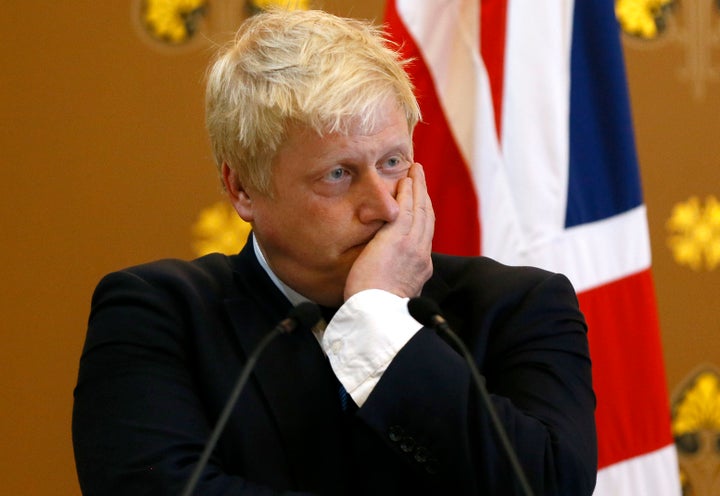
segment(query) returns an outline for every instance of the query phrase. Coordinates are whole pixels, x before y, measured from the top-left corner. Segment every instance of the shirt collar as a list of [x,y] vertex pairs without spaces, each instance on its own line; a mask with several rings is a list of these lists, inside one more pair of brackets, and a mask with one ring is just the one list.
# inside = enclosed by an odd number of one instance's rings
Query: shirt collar
[[[285,284],[277,277],[268,264],[254,235],[252,236],[253,248],[258,262],[268,275],[272,281],[278,288],[288,299],[294,307],[303,302],[311,301]],[[319,342],[321,342],[327,322],[323,317],[311,330],[312,333]]]
[[253,247],[257,260],[273,282],[284,295],[286,296],[293,306],[297,306],[300,303],[305,302],[310,300],[288,286],[277,277],[270,267],[255,236],[252,236]]

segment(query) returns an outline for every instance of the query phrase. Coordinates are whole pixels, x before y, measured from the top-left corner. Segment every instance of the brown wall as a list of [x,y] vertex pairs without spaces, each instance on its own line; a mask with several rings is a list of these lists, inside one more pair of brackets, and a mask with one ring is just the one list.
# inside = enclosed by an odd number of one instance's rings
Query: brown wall
[[[668,244],[670,232],[666,225],[676,204],[696,195],[703,204],[707,196],[714,195],[720,202],[720,79],[716,76],[697,87],[682,75],[695,58],[701,58],[706,49],[717,74],[720,69],[720,43],[700,43],[700,33],[689,28],[686,18],[694,2],[685,2],[670,20],[671,28],[665,37],[649,42],[640,42],[625,38],[625,52],[633,109],[638,152],[649,219],[656,289],[670,392],[700,364],[709,363],[720,367],[720,266],[712,270],[703,269],[696,271],[676,263]],[[720,15],[719,11],[708,13],[717,25]],[[720,243],[720,230],[715,230],[716,242]],[[696,74],[695,83],[703,82],[700,74]],[[720,29],[716,28],[715,39],[720,40]],[[685,43],[675,39],[682,35],[686,37]],[[703,96],[695,92],[705,91]]]
[[[92,289],[101,276],[111,270],[162,257],[192,258],[191,228],[201,209],[221,199],[202,124],[203,72],[212,51],[203,42],[177,52],[152,48],[138,33],[132,19],[134,2],[102,2],[83,0],[70,3],[30,0],[5,6],[0,41],[2,47],[0,169],[6,192],[2,195],[3,281],[0,297],[4,344],[0,349],[0,463],[4,494],[79,494],[70,441],[71,398]],[[697,100],[675,74],[684,56],[674,44],[655,49],[627,49],[629,72],[654,251],[657,286],[670,389],[699,362],[720,363],[718,288],[720,269],[696,273],[675,264],[666,246],[664,225],[674,203],[695,195],[720,195],[719,82],[711,82],[704,100]],[[384,0],[342,1],[324,1],[327,10],[356,17],[381,18]],[[216,42],[225,39],[220,31],[208,33]]]

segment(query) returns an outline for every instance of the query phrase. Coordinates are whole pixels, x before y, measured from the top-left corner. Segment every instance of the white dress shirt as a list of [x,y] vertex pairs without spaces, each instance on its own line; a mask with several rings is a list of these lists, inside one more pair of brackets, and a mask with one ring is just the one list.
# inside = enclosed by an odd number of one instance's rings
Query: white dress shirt
[[[324,326],[319,326],[313,331],[329,361],[336,376],[358,406],[362,406],[395,356],[422,326],[409,315],[407,308],[408,298],[403,298],[380,289],[368,289],[353,295],[338,309],[331,321]],[[293,305],[309,300],[286,285],[275,275],[267,262],[257,241],[253,235],[253,247],[258,261],[274,283],[290,301]]]

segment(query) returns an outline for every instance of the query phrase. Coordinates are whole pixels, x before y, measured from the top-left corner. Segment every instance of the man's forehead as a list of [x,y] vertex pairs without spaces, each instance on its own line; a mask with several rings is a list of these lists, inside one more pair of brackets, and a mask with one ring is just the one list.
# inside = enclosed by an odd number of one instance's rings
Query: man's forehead
[[377,160],[381,155],[392,154],[399,154],[408,160],[412,158],[412,141],[404,114],[391,112],[391,117],[377,119],[372,129],[366,130],[363,126],[356,124],[343,132],[333,131],[321,132],[306,124],[296,123],[289,127],[283,144],[280,148],[277,158],[284,157],[301,153],[306,157],[321,162],[330,161],[334,162],[347,160],[354,161]]

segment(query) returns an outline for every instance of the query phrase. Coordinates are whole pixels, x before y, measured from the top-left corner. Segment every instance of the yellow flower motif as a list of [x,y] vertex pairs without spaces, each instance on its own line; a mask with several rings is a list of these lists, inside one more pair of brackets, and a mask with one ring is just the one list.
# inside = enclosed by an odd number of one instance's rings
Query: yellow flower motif
[[279,7],[291,10],[308,10],[310,7],[310,0],[251,0],[252,7],[262,10],[274,7]]
[[616,0],[615,5],[615,13],[618,20],[623,31],[631,35],[647,39],[652,39],[657,37],[659,33],[658,24],[662,22],[666,8],[670,7],[674,4],[675,0]]
[[720,263],[720,202],[713,196],[709,196],[706,200],[705,208],[702,207],[697,197],[692,197],[686,202],[677,204],[674,208],[670,218],[667,223],[667,227],[671,232],[668,242],[677,263],[688,266],[694,270],[701,270],[704,264],[708,271],[715,269]]
[[672,426],[673,435],[678,436],[703,430],[720,431],[720,385],[717,374],[705,372],[698,376],[693,385],[684,395],[681,402],[677,405]]
[[156,38],[167,41],[173,44],[178,44],[188,40],[194,33],[200,19],[205,13],[207,5],[207,0],[146,0],[144,20],[150,34]]
[[193,233],[196,239],[192,244],[197,257],[210,253],[217,252],[228,254],[235,254],[244,246],[251,228],[250,224],[242,220],[228,202],[221,201],[201,211],[197,220],[193,226]]

